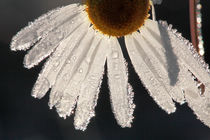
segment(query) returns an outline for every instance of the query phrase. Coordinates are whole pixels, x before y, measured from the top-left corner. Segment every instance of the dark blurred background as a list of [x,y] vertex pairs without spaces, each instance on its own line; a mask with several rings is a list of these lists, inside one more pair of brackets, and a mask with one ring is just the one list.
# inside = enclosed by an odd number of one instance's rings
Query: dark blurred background
[[[162,110],[158,106],[147,93],[130,64],[129,65],[130,74],[129,79],[134,88],[136,109],[134,113],[135,117],[132,128],[122,128],[116,123],[110,106],[107,82],[107,78],[105,74],[96,110],[96,116],[91,121],[86,131],[82,132],[74,129],[73,122],[73,117],[65,119],[59,118],[55,110],[49,110],[48,105],[48,95],[40,100],[32,98],[30,94],[31,90],[41,68],[41,65],[30,70],[25,69],[22,64],[23,58],[26,52],[11,52],[9,48],[10,41],[13,35],[28,23],[53,8],[71,3],[77,0],[0,0],[0,76],[0,140],[78,140],[152,140],[210,140],[210,128],[207,127],[198,120],[189,107],[185,104],[181,106],[177,104],[177,112],[169,116]],[[182,33],[185,38],[190,39],[189,19],[188,8],[188,0],[163,0],[162,6],[156,6],[157,19],[166,20]],[[209,64],[210,56],[210,40],[209,36],[210,30],[210,2],[207,0],[201,0],[203,7],[203,32],[206,51],[206,55],[205,59]]]

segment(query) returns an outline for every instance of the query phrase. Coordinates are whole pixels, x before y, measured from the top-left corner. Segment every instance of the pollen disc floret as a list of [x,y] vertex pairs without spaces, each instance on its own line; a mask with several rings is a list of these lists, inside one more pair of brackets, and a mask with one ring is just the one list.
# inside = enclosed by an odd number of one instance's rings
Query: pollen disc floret
[[126,35],[136,31],[144,24],[145,19],[147,19],[149,14],[148,14],[150,7],[150,1],[148,0],[87,0],[86,3],[86,11],[91,22],[96,30],[98,30],[104,34],[106,34],[112,36],[116,36],[118,37]]

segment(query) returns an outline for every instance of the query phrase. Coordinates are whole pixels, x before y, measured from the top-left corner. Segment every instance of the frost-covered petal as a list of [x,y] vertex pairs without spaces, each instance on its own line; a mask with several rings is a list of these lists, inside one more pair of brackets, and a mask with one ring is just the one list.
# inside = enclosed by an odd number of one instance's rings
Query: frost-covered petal
[[109,85],[111,102],[113,111],[116,119],[119,125],[123,127],[131,127],[131,123],[133,118],[133,112],[134,108],[133,99],[133,94],[131,86],[128,83],[127,67],[122,52],[120,45],[117,39],[111,38],[110,41],[110,52],[107,58],[108,74]]
[[80,93],[77,105],[77,107],[74,120],[74,124],[76,129],[85,130],[88,124],[90,119],[95,115],[95,111],[94,110],[97,103],[98,95],[103,76],[105,61],[106,61],[106,57],[108,53],[109,50],[106,48],[109,46],[108,41],[106,38],[103,38],[100,44],[97,49],[97,51],[92,59],[92,63],[90,68],[89,69],[84,81],[83,81],[81,86]]
[[59,102],[62,97],[64,93],[63,93],[72,77],[75,73],[79,71],[79,67],[83,61],[87,53],[90,48],[94,38],[95,34],[93,30],[89,29],[88,32],[86,32],[85,36],[74,45],[76,45],[72,51],[70,53],[65,61],[66,61],[65,63],[59,72],[59,74],[56,79],[55,84],[52,88],[50,95],[50,99],[49,104],[50,108],[51,108]]
[[[101,38],[96,36],[95,36],[92,41],[90,45],[90,47],[83,59],[81,63],[78,67],[78,69],[70,78],[66,87],[64,91],[61,99],[56,106],[58,112],[60,116],[65,118],[66,116],[70,116],[71,113],[74,108],[75,105],[79,95],[81,87],[81,85],[83,82],[85,78],[89,73],[91,66],[97,66],[97,65],[94,59],[97,59],[97,61],[101,61],[96,57],[97,55],[97,53],[102,53],[97,51],[100,51],[100,44]],[[89,35],[91,31],[91,34],[95,32],[93,28],[90,28]],[[83,46],[81,43],[82,47],[85,47],[87,46]]]
[[158,76],[159,80],[163,83],[168,93],[172,98],[172,99],[181,104],[185,102],[184,94],[182,92],[182,88],[179,86],[181,85],[183,81],[182,76],[185,74],[180,69],[179,61],[177,57],[174,53],[172,48],[171,45],[169,37],[165,35],[163,38],[161,31],[160,33],[160,31],[159,26],[156,21],[148,20],[147,20],[144,27],[140,29],[141,34],[146,43],[149,45],[148,50],[150,50],[148,54],[154,63],[154,66],[158,74]]
[[[210,75],[209,71],[208,66],[201,57],[194,49],[192,45],[189,41],[185,39],[179,34],[174,30],[173,30],[171,26],[166,23],[161,21],[160,23],[159,21],[160,29],[160,30],[163,36],[166,35],[170,38],[171,45],[179,61],[179,65],[184,68],[184,69],[188,75],[187,74],[183,77],[181,77],[187,79],[183,83],[183,91],[185,95],[186,100],[188,104],[201,121],[202,121],[207,125],[210,127]],[[199,89],[200,85],[203,85],[204,89],[205,90],[201,92],[201,90]]]
[[[180,34],[176,33],[176,30],[172,30],[171,28],[173,27],[169,26],[168,26],[166,22],[160,22],[160,31],[162,36],[165,37],[166,35],[168,36],[170,40],[171,46],[173,49],[174,53],[177,57],[180,62],[181,60],[180,66],[181,64],[184,66],[200,81],[204,84],[204,85],[209,85],[210,81],[210,75],[209,71],[208,66],[203,59],[194,49],[191,43],[189,43],[189,41],[183,38]],[[205,86],[207,87],[209,86]]]
[[202,95],[200,94],[200,90],[198,87],[199,84],[196,82],[194,80],[195,77],[191,74],[187,68],[186,67],[183,69],[185,72],[185,74],[183,78],[184,79],[182,84],[183,90],[183,92],[185,96],[187,102],[189,106],[190,107],[191,107],[194,112],[201,121],[208,126],[210,126],[210,108],[209,87],[210,85],[206,85],[206,91],[204,95]]
[[141,34],[137,33],[130,36],[126,36],[125,40],[127,49],[133,65],[142,82],[147,89],[149,93],[154,99],[161,108],[164,109],[167,113],[171,113],[175,111],[176,109],[173,101],[166,88],[164,84],[160,79],[160,76],[158,72],[159,65],[159,60],[156,60],[150,48],[151,46],[152,45],[145,41]]
[[[37,64],[47,57],[54,51],[61,41],[67,37],[84,22],[86,21],[86,16],[83,11],[82,13],[80,7],[76,8],[75,7],[75,11],[73,15],[66,17],[63,18],[65,19],[64,21],[60,21],[60,23],[58,27],[56,27],[45,36],[36,44],[33,47],[26,55],[24,59],[24,65],[26,68],[30,68]],[[53,25],[52,25],[53,27],[55,26]]]
[[87,32],[87,31],[89,24],[87,23],[83,23],[82,25],[75,30],[72,34],[62,41],[56,49],[52,56],[50,56],[50,57],[44,65],[44,66],[36,82],[32,91],[32,96],[36,97],[37,98],[42,98],[46,93],[55,83],[55,81],[61,69],[68,61],[66,62],[67,59],[71,52],[78,44],[83,38]]
[[60,25],[61,22],[74,14],[79,11],[75,10],[77,8],[78,8],[77,4],[72,4],[67,6],[55,9],[41,16],[33,22],[30,22],[29,25],[24,28],[13,37],[11,44],[11,50],[15,51],[20,50],[26,50],[28,49],[38,41],[45,35],[56,27]]

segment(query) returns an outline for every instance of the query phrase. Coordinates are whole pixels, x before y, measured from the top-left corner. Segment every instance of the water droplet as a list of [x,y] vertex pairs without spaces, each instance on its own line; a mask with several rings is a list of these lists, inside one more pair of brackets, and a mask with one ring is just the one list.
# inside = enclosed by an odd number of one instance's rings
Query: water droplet
[[112,58],[116,59],[117,57],[118,59],[119,55],[117,51],[114,51],[112,54]]
[[54,65],[54,67],[58,67],[60,63],[59,62],[55,62]]
[[202,54],[202,57],[205,53],[204,49],[200,49],[199,52],[201,56]]
[[58,39],[62,39],[63,37],[63,35],[61,33],[58,37]]
[[71,60],[69,59],[67,59],[66,64],[70,64],[71,62]]
[[75,61],[76,60],[76,56],[72,56],[72,60]]
[[168,25],[168,30],[171,30],[172,29],[172,25],[170,25],[172,24]]
[[116,74],[114,75],[115,79],[120,79],[120,75],[118,74]]
[[83,69],[81,67],[79,70],[79,73],[82,73],[83,71]]
[[154,79],[152,77],[148,80],[153,81]]
[[173,29],[172,31],[173,33],[177,33],[177,29]]
[[96,76],[92,75],[92,77],[91,75],[89,79],[92,80],[97,80]]
[[61,31],[60,30],[56,30],[55,33],[59,34]]

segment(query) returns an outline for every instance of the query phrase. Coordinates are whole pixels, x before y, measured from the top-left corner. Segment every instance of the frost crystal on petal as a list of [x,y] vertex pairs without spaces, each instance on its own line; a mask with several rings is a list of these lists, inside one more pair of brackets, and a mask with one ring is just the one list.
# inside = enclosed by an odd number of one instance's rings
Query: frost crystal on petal
[[54,29],[42,38],[27,54],[24,59],[24,64],[26,68],[30,68],[36,65],[52,53],[60,43],[61,41],[67,37],[75,30],[84,22],[84,16],[82,12],[81,13],[77,12],[78,13],[74,12],[76,13],[68,17],[64,17],[67,19],[60,23],[59,27],[54,27]]
[[164,85],[169,94],[172,98],[175,101],[181,104],[183,104],[185,101],[184,95],[183,95],[181,86],[183,81],[181,77],[185,75],[181,69],[179,65],[179,61],[171,46],[170,38],[166,35],[164,35],[164,32],[160,32],[159,26],[156,22],[149,20],[145,22],[145,28],[141,29],[141,34],[143,37],[145,41],[150,47],[147,48],[151,50],[148,54],[149,56],[150,54],[150,59],[154,58],[154,62],[155,68],[158,73],[159,77],[159,79]]
[[[83,38],[87,32],[88,26],[88,24],[82,24],[81,27],[80,27],[74,31],[71,35],[61,42],[53,54],[47,61],[44,65],[44,66],[36,82],[32,91],[32,96],[39,98],[42,98],[46,93],[55,83],[57,77],[60,71],[64,66],[66,64],[68,64],[75,60],[75,56],[71,57],[74,59],[68,59],[71,52],[74,48],[78,46],[79,43]],[[42,89],[43,85],[48,82],[44,82],[47,80],[49,82],[48,89],[46,88]]]
[[124,58],[122,53],[121,48],[117,40],[118,39],[110,39],[110,52],[107,59],[108,71],[108,75],[110,94],[111,102],[113,110],[115,117],[117,120],[118,124],[122,126],[123,127],[131,127],[131,123],[133,118],[133,111],[135,106],[133,103],[133,94],[131,85],[128,84],[127,66],[126,66]]
[[167,76],[167,72],[168,71],[164,70],[164,66],[158,58],[157,60],[157,54],[152,50],[152,46],[146,42],[142,36],[138,33],[135,35],[131,35],[136,37],[127,36],[125,40],[126,42],[126,47],[127,49],[133,65],[140,79],[144,85],[147,89],[149,93],[154,99],[160,107],[168,113],[170,113],[175,112],[176,108],[174,103],[170,95],[168,90],[163,82],[163,79],[160,74],[161,71],[165,72],[165,76]]
[[[65,118],[75,112],[74,124],[76,129],[85,130],[90,120],[95,114],[95,106],[96,106],[104,71],[104,66],[107,59],[108,73],[108,77],[111,103],[114,115],[119,125],[123,127],[130,127],[133,119],[133,113],[135,106],[133,102],[133,98],[134,94],[131,86],[128,82],[128,74],[126,62],[124,59],[120,46],[116,38],[107,37],[96,32],[86,20],[87,16],[84,10],[85,6],[79,6],[75,3],[67,6],[51,11],[36,20],[23,29],[12,39],[11,50],[26,50],[33,46],[33,48],[26,55],[24,61],[25,67],[30,68],[36,65],[49,56],[49,58],[45,64],[36,82],[32,91],[32,96],[38,98],[42,98],[47,92],[51,88],[49,103],[50,108],[55,106],[59,116]],[[200,120],[210,127],[210,74],[209,67],[194,49],[191,43],[185,39],[175,30],[165,22],[161,21],[159,22],[147,20],[139,32],[134,33],[125,37],[125,43],[133,65],[139,77],[151,96],[163,110],[169,114],[176,111],[175,102],[182,104],[187,102]],[[163,0],[152,0],[154,4],[160,4]]]
[[[208,66],[204,61],[202,57],[197,53],[191,43],[174,30],[173,31],[172,26],[167,24],[166,22],[161,21],[159,22],[160,26],[160,31],[163,33],[167,33],[170,39],[171,45],[175,54],[176,54],[179,62],[180,67],[182,67],[186,74],[179,77],[183,79],[182,87],[186,100],[188,104],[189,105],[200,120],[210,127],[210,113],[209,109],[210,101],[210,75]],[[200,85],[203,85],[204,91],[200,91]]]
[[80,93],[77,105],[77,107],[74,120],[75,120],[74,124],[76,129],[85,130],[90,120],[95,114],[95,107],[97,103],[98,95],[103,76],[104,71],[104,67],[108,51],[107,47],[108,45],[106,38],[102,39],[100,43],[96,48],[96,51],[95,49],[94,53],[90,59],[90,66],[88,70],[87,74],[84,80],[81,84],[81,85]]
[[[186,101],[193,110],[200,120],[204,122],[206,125],[210,126],[209,107],[210,95],[209,97],[210,87],[210,78],[208,66],[204,61],[197,53],[194,49],[191,43],[185,39],[175,30],[173,30],[171,25],[169,25],[165,22],[160,21],[159,23],[155,21],[148,20],[145,24],[145,27],[141,28],[139,33],[132,35],[134,37],[126,37],[126,46],[128,50],[130,56],[135,69],[140,77],[140,78],[150,94],[159,105],[165,110],[169,113],[174,111],[175,106],[174,105],[172,99],[177,102],[181,104]],[[205,86],[204,87],[204,91],[201,90],[201,85]]]
[[[74,108],[74,104],[75,105],[78,98],[80,98],[80,93],[81,85],[83,82],[85,78],[89,73],[89,68],[90,68],[92,64],[90,63],[93,61],[93,57],[95,54],[100,43],[100,39],[93,37],[95,36],[94,33],[93,29],[89,29],[87,35],[92,36],[89,40],[91,42],[87,43],[85,40],[83,45],[82,43],[81,46],[84,47],[90,48],[84,53],[87,53],[83,55],[83,57],[79,63],[76,67],[77,71],[71,74],[67,71],[68,79],[69,79],[65,88],[63,92],[62,98],[58,103],[56,106],[58,112],[60,116],[65,118],[65,117],[70,115],[70,114]],[[76,57],[79,58],[80,56]],[[86,42],[86,44],[84,43]],[[91,34],[93,35],[90,35]],[[91,47],[88,47],[89,46]],[[69,98],[66,98],[67,97]]]
[[[71,16],[71,13],[74,14],[75,9],[78,8],[77,4],[73,4],[67,6],[55,9],[40,17],[36,20],[34,22],[30,22],[27,27],[24,28],[13,37],[11,44],[11,50],[15,51],[20,50],[26,50],[28,49],[38,41],[51,31],[52,31],[54,27],[58,27],[61,22],[65,19],[64,16]],[[68,14],[65,13],[69,12],[68,13]]]
[[[91,47],[92,42],[94,38],[94,32],[91,30],[89,30],[81,40],[77,42],[75,47],[74,48],[69,54],[66,60],[65,60],[66,62],[62,67],[57,77],[54,85],[52,88],[50,95],[50,98],[49,105],[51,109],[54,105],[59,104],[60,100],[61,99],[68,84],[76,73],[80,72],[80,66],[84,60],[85,56],[86,56],[88,51]],[[60,93],[58,99],[56,96],[55,97],[56,93]],[[68,62],[68,60],[73,60]],[[81,73],[83,73],[82,71]]]

